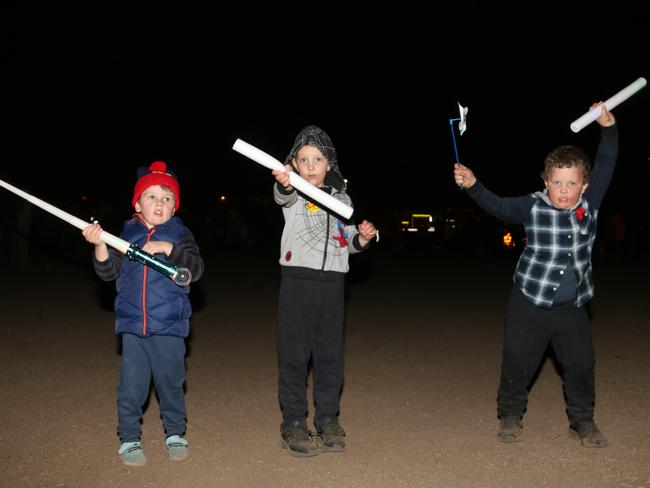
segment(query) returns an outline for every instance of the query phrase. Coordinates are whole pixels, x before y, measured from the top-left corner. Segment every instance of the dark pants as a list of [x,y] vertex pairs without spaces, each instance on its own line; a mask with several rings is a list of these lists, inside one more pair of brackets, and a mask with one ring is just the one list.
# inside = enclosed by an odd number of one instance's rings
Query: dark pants
[[590,324],[585,307],[577,307],[572,303],[563,304],[546,310],[536,306],[526,298],[518,288],[514,287],[510,297],[503,353],[500,384],[498,392],[498,410],[500,416],[522,416],[526,408],[528,397],[528,389],[543,357],[548,344],[552,344],[556,356],[563,370],[564,389],[567,405],[567,412],[571,423],[577,423],[592,419],[595,399],[594,372],[595,363]]
[[184,362],[185,352],[185,340],[179,337],[154,335],[144,338],[130,334],[122,334],[122,352],[120,372],[120,383],[117,390],[118,402],[118,434],[122,442],[140,441],[141,433],[142,408],[149,395],[152,377],[159,402],[164,429],[167,436],[184,434],[186,426],[186,412],[184,398],[185,366]]
[[316,426],[325,418],[338,416],[340,408],[340,396],[343,383],[343,332],[344,310],[344,283],[295,278],[282,277],[279,298],[278,348],[279,352],[279,398],[285,424],[297,420],[305,420],[308,412],[307,393],[307,380],[310,357],[313,357],[314,402],[316,411],[315,418]]

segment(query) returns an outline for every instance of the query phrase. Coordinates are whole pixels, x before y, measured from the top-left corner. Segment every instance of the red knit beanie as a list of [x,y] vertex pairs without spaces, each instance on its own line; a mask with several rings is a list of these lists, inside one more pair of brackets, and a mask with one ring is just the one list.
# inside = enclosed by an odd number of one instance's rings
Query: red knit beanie
[[180,207],[180,190],[178,181],[173,173],[167,170],[167,163],[160,161],[156,161],[149,166],[148,170],[143,167],[138,169],[138,179],[134,187],[132,203],[134,207],[143,191],[147,188],[153,185],[161,185],[170,188],[175,198],[175,212]]

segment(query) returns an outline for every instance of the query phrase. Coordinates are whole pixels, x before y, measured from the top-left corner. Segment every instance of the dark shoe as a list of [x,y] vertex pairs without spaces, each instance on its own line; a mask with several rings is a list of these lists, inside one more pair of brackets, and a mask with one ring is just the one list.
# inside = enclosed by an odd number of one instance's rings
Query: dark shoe
[[497,435],[498,441],[505,443],[521,442],[521,436],[523,428],[523,424],[520,417],[510,416],[505,416],[501,418],[500,427]]
[[317,455],[319,452],[312,442],[312,438],[304,421],[294,421],[287,424],[282,424],[281,429],[282,447],[286,449],[291,456],[298,457],[309,457]]
[[341,452],[345,451],[346,445],[343,438],[346,435],[344,430],[339,423],[337,418],[325,418],[317,427],[317,432],[321,442],[319,447],[322,452]]
[[569,428],[569,437],[580,440],[584,447],[595,448],[608,447],[608,440],[597,427],[594,421],[587,421],[581,423],[571,424]]

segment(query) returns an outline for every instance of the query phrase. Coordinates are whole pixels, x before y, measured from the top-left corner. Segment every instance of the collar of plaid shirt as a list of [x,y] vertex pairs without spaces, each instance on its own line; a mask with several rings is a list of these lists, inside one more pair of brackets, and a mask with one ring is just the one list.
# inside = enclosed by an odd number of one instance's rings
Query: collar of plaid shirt
[[[576,306],[580,306],[590,300],[593,295],[593,285],[591,261],[591,253],[596,234],[597,210],[591,210],[587,201],[582,198],[572,210],[560,210],[552,207],[542,195],[536,194],[538,199],[531,209],[530,215],[525,225],[527,239],[526,246],[518,262],[514,277],[514,281],[524,294],[537,306],[548,309],[552,306],[560,283],[568,266],[572,266],[576,274],[578,285]],[[575,208],[584,208],[583,218],[578,220]]]

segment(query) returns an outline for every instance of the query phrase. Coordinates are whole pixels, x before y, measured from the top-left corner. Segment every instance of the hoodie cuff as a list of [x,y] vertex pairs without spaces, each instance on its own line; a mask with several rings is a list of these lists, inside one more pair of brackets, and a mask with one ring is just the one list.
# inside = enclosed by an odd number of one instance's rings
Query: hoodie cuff
[[278,183],[276,181],[276,187],[279,193],[285,195],[289,195],[295,192],[295,190],[293,187],[291,190],[287,190],[287,189]]
[[360,243],[360,234],[357,233],[353,238],[352,243],[355,249],[359,251],[363,251],[369,247],[373,240],[368,241],[368,243],[364,246],[363,247]]

